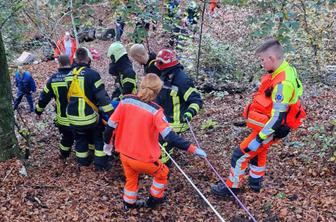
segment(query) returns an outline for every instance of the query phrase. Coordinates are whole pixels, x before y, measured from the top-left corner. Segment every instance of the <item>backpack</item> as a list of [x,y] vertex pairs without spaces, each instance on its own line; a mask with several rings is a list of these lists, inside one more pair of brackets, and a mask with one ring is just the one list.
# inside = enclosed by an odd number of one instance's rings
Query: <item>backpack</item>
[[[273,88],[277,83],[281,81],[281,75],[277,80],[271,81],[271,75],[267,74],[262,78],[261,85],[258,91],[255,95],[252,102],[245,107],[243,115],[247,120],[246,122],[248,127],[261,132],[262,129],[269,120],[271,116],[271,112],[273,105],[270,92],[271,92]],[[301,125],[303,120],[306,116],[306,113],[299,98],[296,103],[289,105],[287,112],[282,124],[287,126],[291,129],[297,129]],[[298,88],[303,87],[298,84]]]

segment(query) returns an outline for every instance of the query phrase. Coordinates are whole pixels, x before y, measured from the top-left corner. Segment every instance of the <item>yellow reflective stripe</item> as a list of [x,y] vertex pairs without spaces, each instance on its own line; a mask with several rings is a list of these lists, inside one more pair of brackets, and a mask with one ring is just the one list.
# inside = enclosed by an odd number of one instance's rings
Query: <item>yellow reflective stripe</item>
[[102,111],[104,112],[108,112],[113,110],[113,106],[111,104],[107,104],[109,105],[101,106]]
[[180,123],[180,100],[177,94],[177,91],[173,90],[171,90],[170,96],[172,96],[173,110],[173,122],[176,123]]
[[199,112],[200,108],[198,104],[197,103],[193,103],[191,104],[190,104],[188,108],[191,108],[195,110],[197,114]]
[[43,112],[44,110],[44,108],[41,108],[37,103],[36,108],[36,110],[39,112]]
[[68,118],[60,116],[61,115],[56,115],[56,123],[61,124],[59,125],[69,126],[69,122]]
[[84,121],[89,119],[96,118],[97,116],[97,114],[96,113],[92,113],[92,114],[82,117],[78,116],[74,116],[74,115],[67,114],[67,117],[70,121],[70,119],[80,121]]
[[94,113],[88,116],[82,117],[75,116],[69,115],[67,115],[67,116],[71,125],[81,126],[93,124],[93,123],[97,122],[97,115],[98,114]]
[[185,93],[183,97],[185,101],[187,101],[189,97],[193,92],[197,92],[196,88],[192,87],[190,87]]
[[173,129],[174,131],[180,133],[178,132],[183,132],[187,130],[188,130],[188,124],[186,123],[170,123],[170,125]]
[[79,98],[78,96],[78,115],[81,117],[85,116],[85,100],[83,98]]
[[44,86],[43,90],[45,93],[49,93],[49,90],[47,86]]
[[122,79],[121,83],[122,81],[122,85],[123,85],[127,82],[129,82],[135,85],[136,85],[136,80],[131,78],[126,78]]
[[261,139],[264,140],[268,137],[267,135],[261,132],[258,134]]
[[72,81],[73,80],[73,76],[69,75],[68,74],[65,78],[65,82]]
[[76,157],[83,158],[87,158],[89,154],[88,155],[88,151],[84,152],[80,152],[76,151]]
[[103,82],[100,78],[100,80],[96,81],[94,84],[96,88],[97,88],[103,84]]
[[95,148],[94,144],[88,144],[89,149],[91,150],[95,150]]
[[61,144],[59,144],[60,149],[64,151],[69,151],[70,149],[70,147],[66,147]]
[[66,83],[63,84],[65,85],[61,85],[56,83],[52,83],[51,86],[56,98],[55,100],[56,104],[56,113],[59,114],[61,113],[60,103],[59,101],[59,97],[58,86],[66,86]]
[[99,150],[95,150],[95,156],[98,157],[103,157],[107,155],[104,153],[104,152]]
[[249,122],[255,125],[262,127],[266,126],[265,125],[264,123],[258,122],[252,119],[248,118],[247,121],[248,122]]

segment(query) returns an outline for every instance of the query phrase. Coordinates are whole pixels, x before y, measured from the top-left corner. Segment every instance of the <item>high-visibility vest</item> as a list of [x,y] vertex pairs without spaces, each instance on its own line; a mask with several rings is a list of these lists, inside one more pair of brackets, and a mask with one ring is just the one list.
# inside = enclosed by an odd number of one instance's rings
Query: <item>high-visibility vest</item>
[[[286,73],[283,71],[273,79],[272,78],[272,74],[266,74],[262,77],[261,84],[258,90],[254,96],[253,101],[245,107],[243,115],[247,120],[247,126],[255,130],[260,131],[270,119],[273,106],[273,102],[271,97],[272,91],[276,85],[280,83],[286,79]],[[286,117],[281,124],[286,125],[292,129],[296,129],[302,124],[302,120],[306,117],[306,113],[301,103],[299,98],[296,103],[290,104],[288,108],[286,113]],[[302,87],[300,82],[301,81],[297,80],[296,90]],[[294,98],[294,91],[292,97],[290,100],[291,102]]]

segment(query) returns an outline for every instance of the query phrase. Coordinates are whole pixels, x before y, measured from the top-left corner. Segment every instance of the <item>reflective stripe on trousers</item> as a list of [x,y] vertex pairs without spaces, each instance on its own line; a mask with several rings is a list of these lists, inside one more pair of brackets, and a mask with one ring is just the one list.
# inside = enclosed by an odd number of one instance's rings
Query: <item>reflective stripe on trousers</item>
[[228,178],[226,182],[229,187],[236,188],[240,187],[244,177],[245,171],[250,163],[250,172],[249,172],[251,179],[260,179],[265,175],[267,151],[269,147],[273,142],[272,138],[266,139],[258,149],[256,152],[252,151],[246,152],[244,151],[249,143],[258,135],[258,131],[253,131],[240,145],[240,147],[235,149],[232,155],[230,173]]

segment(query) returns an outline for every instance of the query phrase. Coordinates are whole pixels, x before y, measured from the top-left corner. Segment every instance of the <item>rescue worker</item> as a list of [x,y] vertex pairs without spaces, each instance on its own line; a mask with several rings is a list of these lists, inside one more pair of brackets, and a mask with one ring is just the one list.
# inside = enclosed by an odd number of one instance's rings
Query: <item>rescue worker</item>
[[136,94],[136,74],[133,69],[132,64],[128,57],[126,49],[120,42],[115,42],[110,45],[107,55],[111,60],[111,62],[109,65],[109,72],[112,76],[116,76],[116,88],[112,95],[112,100],[120,100],[123,95],[130,94]]
[[199,16],[200,16],[198,11],[198,7],[195,1],[191,1],[188,5],[187,9],[185,13],[185,22],[187,26],[189,26],[196,25],[198,21]]
[[[159,105],[163,107],[165,116],[166,116],[168,121],[175,132],[180,133],[185,131],[189,128],[186,122],[186,118],[190,121],[199,111],[203,104],[201,96],[195,87],[191,78],[184,72],[184,68],[177,59],[174,51],[167,49],[162,49],[157,56],[155,64],[161,72],[161,78],[164,83],[164,85],[156,100]],[[171,163],[168,157],[162,151],[162,162],[167,163],[168,167]],[[168,144],[165,149],[172,155],[173,147]]]
[[216,6],[218,9],[219,6],[217,2],[217,0],[210,0],[209,11],[210,9],[210,13],[212,16],[215,12]]
[[167,184],[169,168],[159,160],[160,154],[159,139],[159,133],[165,141],[181,149],[197,155],[201,157],[206,157],[206,153],[201,149],[193,145],[175,133],[168,123],[161,107],[152,101],[156,98],[161,89],[163,84],[159,77],[155,74],[150,73],[143,78],[137,95],[130,95],[124,96],[115,112],[111,115],[104,133],[104,151],[110,156],[112,151],[111,138],[113,133],[115,133],[115,145],[116,151],[120,153],[120,157],[126,178],[123,197],[125,209],[143,206],[144,201],[137,201],[138,183],[138,178],[141,173],[149,174],[154,177],[150,192],[150,196],[146,202],[145,206],[152,208],[161,203],[166,199],[164,194]]
[[159,77],[160,75],[160,71],[156,66],[155,64],[156,54],[151,52],[149,54],[146,50],[143,44],[134,44],[130,49],[129,54],[134,60],[141,64],[144,68],[144,72],[145,74],[152,73],[157,74]]
[[[299,79],[295,68],[289,64],[284,58],[283,48],[277,40],[270,39],[260,46],[256,52],[260,59],[263,67],[267,72],[262,78],[261,84],[259,90],[253,97],[252,103],[247,106],[243,115],[247,118],[247,126],[253,129],[251,133],[238,147],[234,149],[231,159],[231,167],[229,177],[226,182],[226,185],[231,188],[233,192],[238,193],[240,189],[246,168],[250,166],[248,181],[251,189],[256,192],[260,192],[262,185],[262,181],[265,174],[266,166],[266,157],[269,147],[277,140],[286,136],[293,129],[297,128],[301,123],[302,118],[306,115],[299,101],[303,91],[301,82]],[[225,197],[230,196],[230,192],[223,183],[219,182],[211,187],[212,193],[218,196]]]
[[99,120],[99,112],[111,114],[113,110],[110,100],[104,86],[104,84],[98,72],[90,68],[91,59],[88,50],[79,47],[76,52],[76,60],[77,66],[66,76],[65,80],[68,86],[68,96],[67,117],[71,127],[75,130],[76,152],[76,159],[80,166],[89,166],[92,160],[89,155],[88,145],[90,141],[94,142],[95,149],[94,154],[94,162],[96,170],[108,170],[110,166],[106,155],[103,151],[103,135],[102,135],[104,128]]
[[59,56],[63,54],[67,55],[70,59],[71,63],[73,62],[73,58],[74,58],[77,47],[77,44],[75,39],[71,37],[69,32],[65,32],[65,34],[63,38],[59,40],[58,41],[56,47],[54,51],[54,56],[55,60],[57,60]]
[[74,142],[74,138],[72,130],[70,128],[69,121],[66,115],[66,108],[68,103],[67,99],[67,95],[68,89],[65,80],[66,75],[72,70],[71,65],[70,58],[66,55],[61,55],[58,59],[58,66],[59,64],[58,72],[54,73],[48,80],[41,93],[35,111],[39,119],[41,115],[45,108],[52,99],[54,99],[56,104],[55,110],[56,112],[55,124],[59,131],[61,135],[61,140],[59,145],[60,155],[61,158],[64,159],[68,158],[70,154],[71,148]]
[[34,107],[32,95],[32,92],[36,92],[36,84],[34,80],[29,72],[24,70],[23,66],[18,66],[18,69],[15,74],[15,82],[17,89],[17,96],[14,102],[14,110],[16,110],[21,102],[21,101],[24,95],[25,96],[30,107],[30,112],[34,112]]

